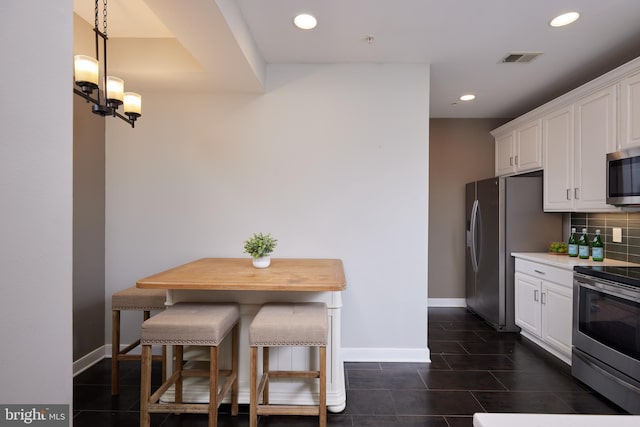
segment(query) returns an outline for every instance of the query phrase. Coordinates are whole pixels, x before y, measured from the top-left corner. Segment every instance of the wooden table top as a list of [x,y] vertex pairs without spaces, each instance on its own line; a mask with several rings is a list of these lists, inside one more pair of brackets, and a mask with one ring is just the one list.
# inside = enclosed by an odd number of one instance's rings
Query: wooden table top
[[346,281],[342,261],[338,259],[286,259],[272,258],[270,267],[262,269],[253,268],[251,258],[203,258],[153,275],[139,280],[135,283],[138,288],[155,289],[188,290],[236,290],[259,291],[313,291],[317,292],[342,291],[346,289]]

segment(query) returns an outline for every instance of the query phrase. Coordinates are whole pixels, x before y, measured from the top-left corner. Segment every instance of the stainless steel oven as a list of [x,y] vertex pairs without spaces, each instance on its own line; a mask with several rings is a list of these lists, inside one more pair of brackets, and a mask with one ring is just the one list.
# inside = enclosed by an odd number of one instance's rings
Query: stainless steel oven
[[574,291],[572,372],[574,376],[630,413],[640,414],[640,281],[634,278],[635,273],[640,276],[640,271],[634,269],[630,272],[628,267],[577,267],[574,276]]

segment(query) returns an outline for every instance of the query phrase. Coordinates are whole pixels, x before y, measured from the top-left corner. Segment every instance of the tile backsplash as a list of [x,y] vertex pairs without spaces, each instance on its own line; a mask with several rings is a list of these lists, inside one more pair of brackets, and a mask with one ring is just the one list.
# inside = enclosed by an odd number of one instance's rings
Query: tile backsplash
[[[640,264],[640,212],[631,212],[627,213],[572,213],[570,220],[571,227],[575,227],[579,234],[582,228],[587,228],[587,232],[590,240],[592,240],[596,229],[600,229],[605,248],[605,258],[627,261]],[[622,228],[622,243],[616,243],[612,241],[612,227],[618,227]]]

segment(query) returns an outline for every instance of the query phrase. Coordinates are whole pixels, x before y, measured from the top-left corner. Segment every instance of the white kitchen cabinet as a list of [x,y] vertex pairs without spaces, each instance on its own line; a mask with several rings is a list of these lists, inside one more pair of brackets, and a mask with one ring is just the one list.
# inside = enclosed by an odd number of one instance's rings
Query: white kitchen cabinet
[[514,170],[513,162],[514,160],[514,135],[513,131],[495,138],[495,158],[496,176],[500,176],[512,174]]
[[542,153],[541,120],[533,120],[503,134],[495,136],[495,162],[496,176],[502,176],[542,169]]
[[574,129],[573,120],[573,105],[546,115],[543,119],[543,150],[544,154],[543,197],[543,207],[545,211],[557,211],[564,212],[573,210],[574,204],[572,195],[573,189],[573,133]]
[[571,270],[565,270],[542,264],[516,258],[515,265],[515,324],[522,328],[521,334],[547,350],[570,365],[571,353],[572,315],[572,284],[573,276]]
[[621,149],[640,146],[640,72],[622,80],[620,84],[620,113],[619,117],[620,129],[620,133],[619,142],[616,148]]
[[514,282],[515,288],[514,292],[515,298],[515,324],[537,336],[541,336],[541,310],[539,305],[539,301],[541,289],[541,281],[531,276],[516,272]]
[[543,116],[543,144],[545,172],[544,181],[544,211],[616,211],[620,209],[606,203],[606,152],[615,151],[616,143],[616,86],[612,86],[580,99],[568,106]]
[[576,211],[590,211],[599,210],[614,211],[619,209],[606,203],[606,152],[615,151],[616,143],[616,101],[616,86],[612,86],[576,102],[574,109],[575,119],[574,160],[574,197]]
[[543,340],[559,350],[564,354],[571,356],[572,330],[572,289],[564,284],[560,285],[551,282],[543,281],[541,293],[541,316],[544,320],[542,327],[541,336]]

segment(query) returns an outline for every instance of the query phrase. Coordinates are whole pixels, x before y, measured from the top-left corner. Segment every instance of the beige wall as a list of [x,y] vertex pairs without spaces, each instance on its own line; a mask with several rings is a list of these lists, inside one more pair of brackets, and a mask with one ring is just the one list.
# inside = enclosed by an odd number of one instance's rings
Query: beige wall
[[[91,112],[92,105],[74,94],[73,99],[73,262],[73,360],[77,362],[82,357],[103,346],[105,342],[105,162],[105,119]],[[74,14],[74,54],[86,54],[93,55],[94,43],[94,34],[90,25]],[[128,126],[123,122],[117,120],[123,126]]]
[[104,345],[105,321],[105,162],[105,119],[92,113],[91,106],[78,96],[74,96],[73,196],[73,357],[74,361]]
[[494,176],[494,140],[489,132],[507,121],[506,119],[430,119],[429,229],[429,256],[428,261],[429,299],[438,298],[449,299],[464,298],[465,253],[464,238],[465,211],[464,200],[465,183],[475,180]]

